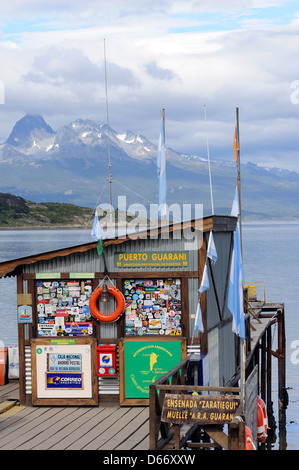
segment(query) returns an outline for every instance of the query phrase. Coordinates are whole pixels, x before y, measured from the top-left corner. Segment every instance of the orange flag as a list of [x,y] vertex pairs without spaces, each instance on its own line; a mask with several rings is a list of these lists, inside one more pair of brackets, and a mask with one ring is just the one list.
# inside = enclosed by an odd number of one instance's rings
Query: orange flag
[[234,156],[236,161],[237,169],[238,167],[238,158],[239,144],[237,134],[237,127],[235,123],[235,127],[234,144]]

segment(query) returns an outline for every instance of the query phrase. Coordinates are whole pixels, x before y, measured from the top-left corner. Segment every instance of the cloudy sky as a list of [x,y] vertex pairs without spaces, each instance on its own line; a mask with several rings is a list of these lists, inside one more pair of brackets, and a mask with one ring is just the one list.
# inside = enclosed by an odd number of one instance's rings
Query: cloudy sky
[[160,111],[165,107],[166,121],[166,145],[181,152],[207,156],[206,139],[207,134],[211,158],[233,159],[233,138],[237,106],[239,108],[240,126],[241,160],[299,171],[299,6],[297,1],[277,0],[130,0],[10,0],[0,4],[0,140],[6,139],[16,121],[28,113],[41,114],[54,130],[78,118],[91,119],[103,124],[107,122],[104,50],[106,54],[107,83],[110,126],[118,132],[127,129],[145,136],[157,145],[160,126]]

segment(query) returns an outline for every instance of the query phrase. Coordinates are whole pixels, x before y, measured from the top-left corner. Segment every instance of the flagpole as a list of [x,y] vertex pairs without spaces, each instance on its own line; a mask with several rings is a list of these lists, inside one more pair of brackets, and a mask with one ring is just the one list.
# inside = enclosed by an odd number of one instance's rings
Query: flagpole
[[104,55],[105,77],[105,81],[106,103],[106,112],[107,126],[108,148],[108,157],[109,179],[109,188],[110,210],[109,212],[110,216],[110,225],[109,232],[112,228],[112,178],[111,165],[110,144],[110,127],[109,120],[108,99],[108,95],[107,80],[106,59],[106,54],[105,37],[104,39]]
[[206,111],[206,107],[204,104],[204,110],[206,129],[206,139],[207,145],[208,163],[209,172],[210,188],[211,206],[212,211],[212,215],[214,215],[214,209],[213,196],[212,183],[211,174],[210,157],[209,152],[208,133],[207,126]]
[[166,219],[166,158],[165,151],[166,153],[165,140],[165,109],[163,108],[161,112],[160,131],[158,150],[157,163],[158,174],[159,182],[159,193],[158,214],[158,218],[160,214],[161,220],[161,225]]
[[[237,182],[239,202],[239,214],[238,218],[239,224],[240,248],[242,257],[243,253],[242,246],[242,220],[241,197],[241,188],[240,165],[240,145],[239,122],[239,109],[237,106],[236,111],[236,125],[237,163]],[[240,381],[242,412],[246,420],[246,338],[240,338],[240,356],[241,360],[240,375]]]
[[[162,112],[163,129],[163,139],[164,153],[166,148],[165,139],[165,110],[163,107]],[[163,214],[162,212],[161,222],[165,221],[166,219],[166,214],[164,212],[164,207],[163,210]],[[166,154],[165,157],[166,159]],[[164,203],[165,204],[166,200]]]
[[239,204],[239,208],[240,212],[239,216],[240,236],[241,253],[243,252],[242,247],[242,222],[241,217],[242,213],[241,202],[241,188],[240,167],[240,144],[239,123],[239,109],[237,106],[236,111],[236,129],[237,149],[237,184],[238,188]]

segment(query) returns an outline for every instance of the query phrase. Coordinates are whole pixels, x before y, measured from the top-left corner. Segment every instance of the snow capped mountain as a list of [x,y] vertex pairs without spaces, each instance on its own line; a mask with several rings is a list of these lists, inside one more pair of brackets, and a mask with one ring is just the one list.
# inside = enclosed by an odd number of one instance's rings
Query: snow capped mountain
[[[108,152],[110,152],[113,179],[134,192],[143,196],[146,201],[157,202],[158,183],[156,167],[157,146],[141,135],[133,133],[129,130],[119,132],[90,120],[78,119],[54,131],[41,116],[26,115],[16,123],[6,141],[0,145],[0,170],[1,174],[0,191],[9,192],[37,202],[71,202],[78,205],[94,206],[102,189],[107,181],[108,171]],[[299,194],[299,174],[285,170],[262,167],[251,163],[242,166],[242,199],[244,211],[258,217],[278,217],[282,214],[291,217],[299,217],[297,202]],[[201,156],[181,154],[171,149],[166,149],[167,167],[167,185],[168,203],[202,203],[208,213],[210,205],[210,195],[207,158]],[[219,213],[230,213],[236,180],[236,169],[234,160],[230,161],[211,160],[215,209]],[[137,202],[132,198],[131,203]]]
[[[9,148],[13,155],[13,150],[17,150],[21,153],[34,155],[46,152],[51,149],[55,138],[55,133],[51,127],[45,122],[42,116],[26,115],[16,123],[10,135],[6,141],[6,146],[10,146]],[[9,155],[8,149],[6,147],[5,152]]]
[[155,160],[157,156],[157,146],[141,135],[137,135],[128,130],[121,132],[117,132],[105,124],[101,125],[93,121],[78,119],[67,125],[61,127],[55,132],[44,120],[42,116],[37,116],[27,115],[16,123],[9,137],[0,147],[0,160],[25,157],[28,162],[28,155],[39,159],[72,158],[84,158],[82,159],[107,157],[108,139],[113,154],[119,153],[121,157],[128,156],[133,159],[142,160]]

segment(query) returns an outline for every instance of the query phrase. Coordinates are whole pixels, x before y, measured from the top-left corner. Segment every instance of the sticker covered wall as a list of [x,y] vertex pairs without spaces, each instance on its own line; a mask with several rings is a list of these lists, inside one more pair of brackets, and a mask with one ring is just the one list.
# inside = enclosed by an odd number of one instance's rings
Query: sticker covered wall
[[126,336],[165,335],[178,336],[182,334],[181,321],[181,279],[173,278],[165,279],[128,279],[124,281],[125,313],[125,318]]
[[92,319],[89,307],[89,301],[92,291],[92,284],[91,280],[59,280],[38,280],[36,284],[38,327],[38,337],[57,336],[84,336],[92,335],[93,331],[92,326]]

